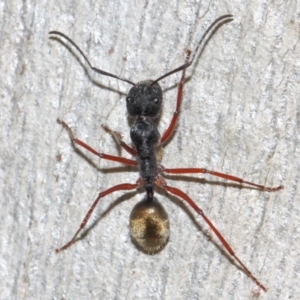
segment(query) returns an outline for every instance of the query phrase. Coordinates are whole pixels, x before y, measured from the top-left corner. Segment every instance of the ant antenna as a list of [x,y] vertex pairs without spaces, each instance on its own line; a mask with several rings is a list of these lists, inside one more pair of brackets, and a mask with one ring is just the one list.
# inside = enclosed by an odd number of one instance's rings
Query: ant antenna
[[131,81],[120,76],[115,75],[102,70],[92,66],[92,65],[86,56],[76,43],[72,41],[69,37],[62,33],[58,31],[50,31],[49,34],[59,35],[60,36],[64,38],[74,46],[79,52],[83,57],[90,67],[91,69],[97,73],[115,78],[123,81],[128,83],[132,85],[137,85]]
[[207,29],[203,35],[198,43],[191,59],[185,62],[186,63],[177,68],[169,72],[162,76],[157,79],[151,84],[152,86],[162,79],[166,77],[170,76],[170,75],[183,70],[189,67],[193,62],[195,58],[199,48],[203,41],[207,35],[211,30],[213,28],[217,25],[221,25],[221,23],[234,21],[233,20],[233,15],[229,14],[221,16],[214,21]]
[[[203,41],[207,35],[211,30],[213,28],[217,25],[221,25],[222,22],[231,22],[233,19],[233,15],[229,14],[222,16],[218,18],[210,25],[201,38],[195,49],[191,59],[185,62],[184,64],[177,68],[165,74],[157,79],[151,83],[151,87],[152,86],[162,79],[187,68],[192,64],[195,58],[199,48]],[[72,41],[69,37],[62,33],[58,31],[50,31],[49,34],[52,34],[60,36],[64,38],[74,46],[79,52],[88,64],[91,69],[97,73],[115,78],[123,81],[135,86],[136,84],[129,80],[124,78],[102,70],[92,66],[92,65],[85,54],[83,52],[76,43]]]

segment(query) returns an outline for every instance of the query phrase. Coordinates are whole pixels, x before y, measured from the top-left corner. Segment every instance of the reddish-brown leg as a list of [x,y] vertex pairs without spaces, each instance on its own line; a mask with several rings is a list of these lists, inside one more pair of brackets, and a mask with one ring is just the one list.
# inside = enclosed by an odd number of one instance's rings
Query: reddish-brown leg
[[[174,111],[173,117],[170,124],[168,128],[164,133],[161,139],[161,144],[165,142],[172,134],[176,125],[180,111],[181,106],[182,102],[183,89],[185,78],[185,68],[182,73],[182,76],[180,81],[178,85],[177,101],[176,108],[175,113]],[[188,61],[190,56],[191,52],[192,51],[188,50],[187,51],[186,63]]]
[[198,214],[202,216],[205,221],[213,231],[226,249],[229,253],[240,265],[249,277],[261,288],[266,292],[267,291],[266,287],[262,284],[260,282],[250,271],[242,262],[236,255],[228,243],[219,231],[211,222],[206,216],[203,212],[195,203],[189,196],[182,191],[176,188],[165,185],[164,188],[171,193],[179,197],[188,203]]
[[137,166],[138,165],[137,161],[121,157],[117,156],[110,155],[103,153],[98,152],[91,147],[75,137],[73,134],[73,133],[69,126],[63,121],[59,119],[57,119],[57,122],[63,126],[68,132],[73,142],[82,147],[101,158],[108,160],[124,163],[125,164]]
[[80,232],[85,226],[94,210],[98,203],[101,198],[116,191],[125,190],[131,190],[137,188],[138,184],[139,183],[134,184],[126,183],[118,185],[117,185],[110,188],[105,191],[100,193],[90,208],[82,222],[79,228],[76,232],[72,239],[66,244],[62,247],[58,249],[56,249],[56,253],[57,253],[68,248],[69,247],[75,242],[76,238]]
[[137,154],[136,150],[131,147],[123,141],[122,136],[119,132],[111,130],[107,125],[103,124],[102,123],[102,128],[107,132],[113,136],[118,142],[121,147],[130,154],[134,156],[137,156]]
[[277,190],[283,189],[283,185],[281,185],[277,187],[268,187],[250,182],[246,181],[242,179],[231,175],[218,172],[210,170],[203,168],[170,168],[166,168],[162,171],[171,174],[183,174],[202,173],[206,173],[229,180],[237,182],[241,184],[245,184],[256,187],[257,188],[263,191],[272,192],[279,191]]

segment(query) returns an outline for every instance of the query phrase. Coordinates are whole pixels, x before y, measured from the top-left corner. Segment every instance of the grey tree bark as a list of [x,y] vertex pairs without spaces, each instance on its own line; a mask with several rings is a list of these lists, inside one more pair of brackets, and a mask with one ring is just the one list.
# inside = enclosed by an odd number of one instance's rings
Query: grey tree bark
[[[300,272],[299,237],[300,213],[299,192],[300,150],[299,146],[300,104],[299,94],[300,62],[299,23],[300,6],[298,1],[194,1],[106,1],[59,1],[2,1],[0,7],[1,40],[0,55],[1,128],[0,165],[1,224],[0,229],[0,299],[257,299],[300,299],[299,276]],[[68,250],[56,255],[55,250],[71,238],[99,192],[118,183],[137,181],[138,173],[119,164],[100,160],[85,151],[75,151],[66,132],[55,120],[60,118],[67,122],[79,138],[103,152],[129,157],[100,126],[104,123],[124,134],[124,140],[129,141],[130,120],[125,110],[125,96],[130,86],[112,78],[96,75],[89,71],[76,52],[48,36],[49,30],[61,30],[80,45],[94,65],[106,71],[121,75],[135,82],[158,77],[183,63],[185,48],[193,49],[206,28],[216,17],[227,13],[235,15],[234,22],[222,26],[212,37],[195,63],[187,72],[182,111],[175,135],[166,146],[162,164],[168,167],[204,167],[239,176],[247,180],[270,186],[284,185],[285,189],[276,193],[268,193],[246,188],[209,176],[195,176],[176,179],[167,177],[168,183],[181,189],[193,198],[229,242],[239,257],[269,290],[264,294],[229,257],[224,248],[203,220],[177,198],[160,191],[157,196],[168,212],[171,224],[171,238],[165,249],[158,254],[149,256],[141,252],[131,243],[128,226],[131,209],[143,196],[142,192],[112,194],[102,200],[88,224],[86,234]],[[159,124],[160,133],[167,128],[176,104],[176,86],[181,74],[176,74],[160,82],[165,92],[164,107]]]

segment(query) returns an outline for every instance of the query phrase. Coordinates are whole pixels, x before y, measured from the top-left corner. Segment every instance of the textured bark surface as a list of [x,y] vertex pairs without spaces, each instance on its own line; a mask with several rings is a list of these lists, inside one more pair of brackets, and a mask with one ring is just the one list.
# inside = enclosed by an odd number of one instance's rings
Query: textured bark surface
[[[299,89],[300,69],[299,17],[300,7],[296,1],[200,1],[160,1],[160,5],[150,1],[63,1],[58,2],[44,1],[4,1],[0,6],[0,87],[1,99],[0,128],[0,207],[0,265],[0,299],[257,299],[300,299],[299,277],[300,271],[299,239],[300,105]],[[117,163],[102,161],[88,153],[74,150],[66,131],[55,120],[60,118],[67,122],[79,138],[102,152],[129,157],[100,126],[104,123],[124,134],[124,140],[129,141],[130,120],[125,110],[125,96],[131,85],[89,72],[75,50],[71,51],[58,40],[48,38],[48,30],[59,30],[71,37],[86,53],[94,65],[106,71],[121,75],[135,82],[156,78],[184,62],[184,48],[193,49],[204,31],[215,18],[228,12],[235,15],[234,21],[221,27],[211,38],[197,61],[187,72],[182,110],[176,132],[165,148],[163,162],[166,167],[204,167],[242,177],[247,180],[271,186],[284,185],[286,189],[272,194],[244,188],[211,176],[181,177],[180,181],[167,176],[168,185],[180,188],[191,196],[230,243],[237,255],[270,290],[266,293],[260,291],[232,260],[203,220],[177,198],[160,191],[156,194],[170,216],[171,234],[169,244],[158,254],[149,256],[137,250],[130,240],[128,226],[131,209],[144,195],[139,191],[126,194],[119,192],[103,199],[89,222],[84,237],[67,250],[59,254],[54,251],[72,237],[98,193],[116,184],[137,181],[138,173]],[[176,74],[160,82],[164,91],[164,109],[158,126],[161,133],[167,128],[176,105],[176,86],[181,74]]]

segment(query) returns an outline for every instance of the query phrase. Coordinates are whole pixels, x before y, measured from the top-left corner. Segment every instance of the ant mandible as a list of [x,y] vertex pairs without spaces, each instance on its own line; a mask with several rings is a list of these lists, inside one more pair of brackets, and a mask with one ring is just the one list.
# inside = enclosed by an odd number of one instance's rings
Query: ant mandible
[[[143,251],[150,254],[158,253],[166,245],[169,235],[169,222],[167,213],[154,195],[155,186],[160,187],[184,200],[201,216],[218,238],[229,253],[240,265],[248,276],[261,288],[266,291],[266,287],[256,278],[238,257],[223,236],[193,200],[184,192],[168,185],[162,176],[163,173],[174,174],[185,174],[206,173],[229,180],[248,185],[267,192],[274,192],[280,190],[283,186],[273,188],[246,181],[234,176],[202,168],[165,168],[158,161],[158,150],[168,139],[173,133],[179,114],[182,102],[183,88],[185,80],[185,70],[193,63],[200,46],[209,32],[213,32],[223,24],[233,20],[233,15],[227,14],[218,18],[210,25],[201,38],[191,57],[191,51],[187,50],[185,63],[155,80],[147,80],[136,83],[124,78],[93,67],[84,53],[68,36],[58,31],[50,31],[49,34],[62,37],[72,44],[79,52],[91,69],[97,73],[115,78],[133,85],[126,98],[127,110],[130,116],[136,117],[130,131],[130,135],[134,149],[124,142],[120,133],[113,131],[106,126],[102,126],[106,131],[113,135],[124,149],[136,159],[130,159],[98,152],[88,145],[74,136],[69,126],[63,120],[57,120],[69,133],[71,141],[103,159],[119,162],[124,164],[139,167],[140,178],[134,183],[125,183],[114,186],[100,193],[90,208],[76,233],[70,241],[55,252],[59,252],[68,248],[75,242],[78,235],[85,226],[98,203],[101,198],[114,192],[124,190],[132,190],[143,186],[146,193],[144,199],[135,205],[130,216],[130,231],[133,242]],[[157,117],[161,111],[163,92],[158,82],[164,78],[182,70],[182,75],[178,87],[176,110],[168,128],[161,138],[156,126],[151,119]]]

